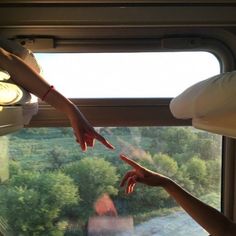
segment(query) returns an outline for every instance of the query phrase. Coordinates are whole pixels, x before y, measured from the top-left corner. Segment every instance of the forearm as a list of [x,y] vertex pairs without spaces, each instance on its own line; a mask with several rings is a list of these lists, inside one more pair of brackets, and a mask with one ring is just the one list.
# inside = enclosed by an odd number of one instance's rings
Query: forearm
[[88,121],[76,106],[76,105],[69,100],[56,90],[50,88],[51,85],[44,80],[37,72],[37,68],[34,70],[18,57],[0,48],[0,68],[6,70],[10,75],[12,80],[17,84],[35,95],[54,107],[56,109],[66,114],[69,119],[71,126],[73,129],[77,141],[80,145],[83,151],[87,150],[87,146],[93,147],[95,139],[99,140],[102,144],[111,149],[115,149],[105,138],[98,134]]
[[[3,50],[0,50],[0,67],[5,70],[10,74],[12,80],[17,84],[38,97],[42,98],[48,90],[49,90],[50,86],[47,81],[46,81],[35,71],[27,65],[18,57],[14,55]],[[67,99],[65,97],[55,90],[52,90],[45,99],[46,102],[54,107],[59,110],[67,114],[72,109],[74,109],[74,105]]]
[[215,209],[207,205],[196,198],[186,191],[173,181],[167,178],[164,185],[165,190],[170,194],[183,209],[197,222],[209,233],[213,236],[223,236],[229,235],[227,236],[235,235],[235,225],[230,221],[221,213]]
[[[56,90],[52,89],[47,95],[44,100],[47,103],[51,105],[56,109],[62,112],[68,116],[72,115],[73,112],[80,112],[78,108],[76,108],[76,107],[70,100],[66,98],[60,93]],[[81,113],[79,114],[82,116],[83,116]],[[47,88],[50,89],[50,87]],[[46,93],[48,91],[47,89]],[[44,92],[44,94],[43,97],[45,94]]]

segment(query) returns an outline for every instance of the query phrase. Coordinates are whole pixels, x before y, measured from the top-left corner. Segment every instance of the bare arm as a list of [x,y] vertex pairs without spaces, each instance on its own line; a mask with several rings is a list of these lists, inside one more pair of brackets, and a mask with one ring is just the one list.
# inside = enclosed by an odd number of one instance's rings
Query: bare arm
[[213,236],[236,236],[236,224],[232,222],[221,213],[215,209],[209,206],[202,202],[198,199],[193,196],[173,181],[165,176],[149,170],[145,168],[121,154],[121,159],[128,164],[133,167],[133,170],[129,171],[124,177],[120,185],[123,186],[126,184],[126,193],[128,194],[132,193],[137,182],[143,183],[150,186],[159,186],[164,188],[176,201],[193,219],[197,222],[209,233]]
[[[102,143],[109,148],[113,150],[113,146],[103,137],[94,130],[94,129],[80,111],[73,103],[56,90],[51,90],[45,98],[45,102],[51,105],[58,110],[66,114],[69,119],[77,140],[80,144],[83,151],[87,150],[87,146],[94,146],[95,139],[99,140]],[[47,81],[43,78],[34,70],[25,63],[19,57],[0,48],[0,67],[9,72],[13,81],[24,88],[28,91],[36,95],[37,97],[42,98],[45,94],[50,88],[50,86]]]
[[173,181],[167,178],[163,186],[166,191],[170,194],[183,209],[198,223],[208,232],[213,236],[231,236],[236,235],[236,225],[227,218],[221,213],[212,207],[204,203],[186,191]]

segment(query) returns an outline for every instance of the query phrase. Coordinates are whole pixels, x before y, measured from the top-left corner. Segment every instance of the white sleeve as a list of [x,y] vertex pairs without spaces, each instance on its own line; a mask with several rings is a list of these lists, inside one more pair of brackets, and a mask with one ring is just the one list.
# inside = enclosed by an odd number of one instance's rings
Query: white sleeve
[[236,71],[220,74],[200,82],[192,86],[187,89],[182,93],[173,99],[170,104],[170,109],[174,117],[182,119],[192,119],[192,123],[194,127],[215,133],[223,135],[232,137],[236,137]]
[[185,119],[186,118],[202,117],[221,114],[226,113],[230,111],[236,111],[236,71],[220,74],[200,82],[192,86],[187,89],[182,93],[173,99],[170,104],[170,109],[173,115],[177,118]]
[[225,113],[221,115],[215,116],[211,116],[199,118],[194,118],[192,119],[192,123],[193,127],[210,132],[229,137],[236,138],[236,113],[235,111],[233,112]]

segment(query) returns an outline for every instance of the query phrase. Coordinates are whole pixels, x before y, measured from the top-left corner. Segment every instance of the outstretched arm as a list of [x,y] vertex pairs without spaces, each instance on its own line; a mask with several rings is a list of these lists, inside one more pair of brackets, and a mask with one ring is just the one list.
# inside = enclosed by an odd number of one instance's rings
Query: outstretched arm
[[193,219],[197,222],[209,233],[213,236],[236,236],[236,224],[232,222],[228,219],[221,213],[215,209],[207,205],[196,198],[189,193],[172,180],[167,177],[147,169],[130,159],[123,155],[120,156],[120,158],[134,169],[126,173],[121,182],[122,187],[126,185],[126,193],[128,194],[132,193],[137,182],[143,183],[150,186],[159,186],[164,188],[176,201]]
[[[52,89],[47,95],[44,100],[58,110],[66,114],[69,119],[77,140],[80,144],[83,151],[86,151],[87,147],[88,146],[94,147],[95,138],[107,147],[113,150],[113,147],[104,137],[97,133],[80,111],[71,101],[66,98],[56,90]],[[22,60],[14,54],[8,52],[1,48],[0,49],[0,67],[5,70],[11,75],[11,79],[17,84],[21,86],[33,94],[42,99],[50,88],[50,86],[35,70],[30,67]]]

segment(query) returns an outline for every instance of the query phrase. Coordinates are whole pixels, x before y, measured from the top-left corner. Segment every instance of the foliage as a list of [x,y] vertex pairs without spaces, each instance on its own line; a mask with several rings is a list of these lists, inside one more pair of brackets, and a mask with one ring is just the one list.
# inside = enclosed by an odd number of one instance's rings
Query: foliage
[[13,236],[12,232],[6,220],[7,219],[5,219],[2,217],[0,217],[0,235],[3,236]]
[[22,173],[22,170],[20,162],[15,161],[11,160],[9,163],[9,172],[10,176],[18,175],[18,174]]
[[54,146],[53,149],[50,150],[47,155],[48,161],[48,163],[52,166],[49,168],[54,169],[60,169],[63,165],[67,163],[68,152],[67,150],[62,148],[63,147]]
[[78,192],[71,178],[61,173],[41,173],[25,172],[12,177],[7,185],[1,187],[0,196],[0,211],[7,220],[11,228],[16,235],[22,234],[26,236],[37,235],[59,235],[60,230],[56,226],[57,220],[63,207],[78,202]]
[[206,162],[207,178],[207,188],[212,192],[220,192],[221,182],[221,178],[220,174],[221,168],[221,164],[219,159],[215,160],[211,160]]
[[153,160],[155,165],[157,169],[156,171],[157,171],[169,177],[172,177],[176,175],[178,170],[178,165],[176,161],[166,154],[158,153],[153,156]]
[[219,210],[220,210],[220,195],[214,192],[212,192],[208,194],[200,197],[200,200],[204,201],[207,204]]
[[87,158],[66,166],[64,168],[64,173],[71,177],[79,187],[80,196],[83,203],[78,209],[80,213],[80,217],[83,216],[83,218],[88,218],[93,211],[93,205],[97,198],[103,194],[106,193],[110,195],[117,195],[117,190],[115,186],[118,179],[116,172],[116,168],[108,162],[101,158],[99,159],[94,157],[92,158]]
[[[123,176],[126,171],[130,170],[130,166],[124,164],[118,157],[120,153],[126,154],[144,166],[173,178],[176,182],[188,190],[194,195],[200,197],[208,203],[212,202],[214,207],[219,206],[220,184],[220,172],[221,164],[220,159],[221,137],[216,135],[196,130],[191,127],[119,127],[99,128],[99,132],[103,135],[117,148],[113,151],[109,151],[97,141],[94,149],[89,149],[86,153],[81,151],[79,145],[76,143],[72,128],[35,128],[23,129],[6,137],[7,144],[0,140],[1,151],[8,154],[10,179],[0,185],[0,213],[7,218],[10,226],[16,221],[14,230],[18,230],[17,235],[21,233],[25,236],[30,235],[83,235],[83,228],[89,216],[94,213],[93,204],[100,195],[106,192],[113,198],[119,214],[125,215],[135,214],[136,219],[140,222],[156,211],[162,212],[172,208],[176,203],[160,188],[152,188],[138,184],[134,194],[128,197],[124,194],[124,190],[119,188],[117,181],[119,176]],[[71,230],[74,222],[77,228]]]
[[197,157],[194,157],[188,161],[185,166],[187,172],[189,177],[195,182],[201,182],[205,180],[206,178],[207,172],[206,168],[206,164],[204,160],[201,160],[201,159]]
[[220,146],[214,139],[207,137],[209,138],[203,137],[205,138],[198,138],[193,141],[190,146],[191,150],[196,154],[194,155],[198,154],[198,156],[201,156],[201,159],[208,160],[214,160],[217,158],[219,158],[220,150]]
[[206,162],[203,160],[197,157],[193,157],[186,163],[183,169],[183,171],[193,183],[194,187],[194,193],[196,196],[200,196],[203,195],[207,188],[207,173]]
[[129,206],[128,205],[129,212],[131,212],[135,214],[140,213],[147,212],[151,210],[156,209],[164,208],[167,202],[168,202],[169,196],[163,189],[159,188],[152,188],[147,186],[141,185],[139,185],[136,189],[135,194],[131,195],[127,201]]

